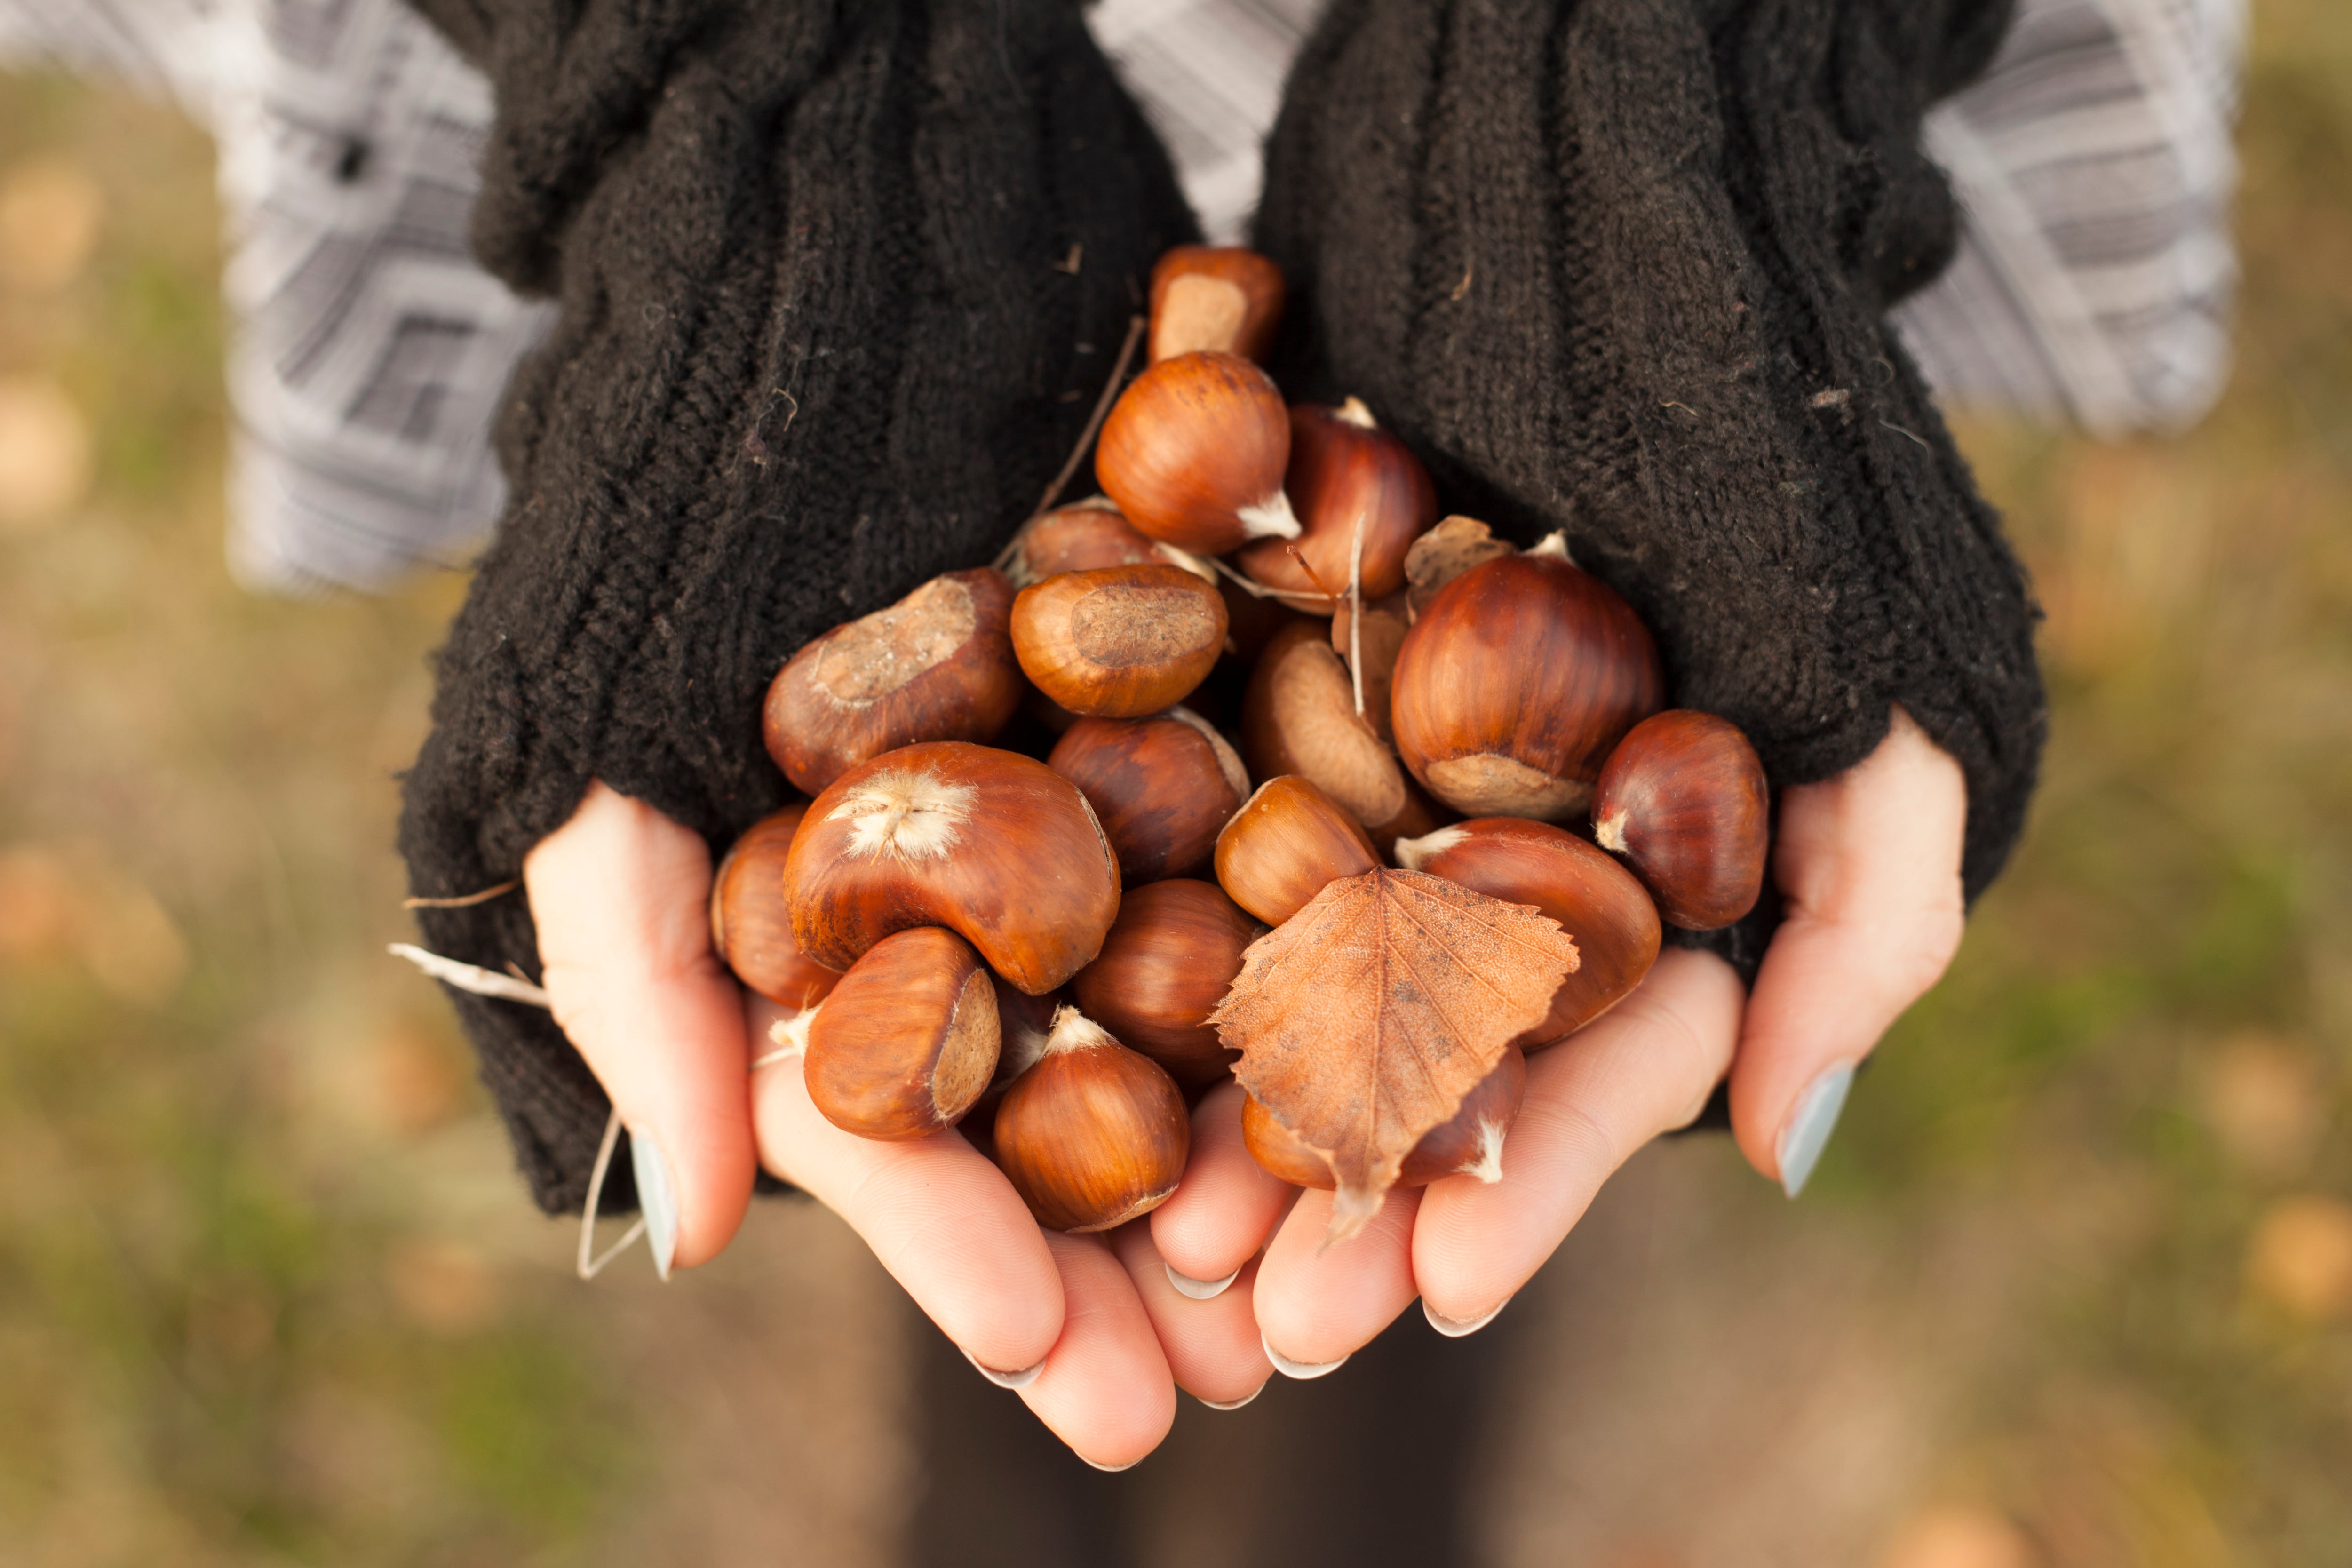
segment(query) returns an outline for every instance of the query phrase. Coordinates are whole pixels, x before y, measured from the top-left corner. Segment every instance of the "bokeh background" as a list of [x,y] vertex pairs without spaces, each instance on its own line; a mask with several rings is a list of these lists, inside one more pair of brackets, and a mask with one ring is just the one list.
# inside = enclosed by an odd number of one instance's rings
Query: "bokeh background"
[[[0,1559],[13,1564],[887,1564],[919,1480],[906,1419],[910,1316],[844,1227],[800,1203],[764,1204],[726,1259],[664,1289],[637,1255],[591,1286],[571,1278],[572,1230],[531,1211],[438,994],[383,953],[408,932],[391,844],[396,774],[423,735],[431,649],[464,584],[443,576],[386,599],[269,604],[238,593],[221,564],[222,338],[211,146],[190,124],[147,104],[60,79],[0,79]],[[1954,973],[1889,1039],[1803,1202],[1787,1205],[1717,1138],[1675,1140],[1641,1155],[1521,1300],[1513,1404],[1485,1440],[1486,1552],[1496,1565],[2095,1568],[2352,1564],[2352,9],[2337,0],[2260,0],[2244,121],[2240,369],[2221,409],[2186,438],[2112,447],[2021,425],[1963,418],[1963,439],[2037,577],[2055,710],[2047,778],[2014,869],[1982,902]],[[1223,1562],[1216,1533],[1171,1521],[1167,1562]]]

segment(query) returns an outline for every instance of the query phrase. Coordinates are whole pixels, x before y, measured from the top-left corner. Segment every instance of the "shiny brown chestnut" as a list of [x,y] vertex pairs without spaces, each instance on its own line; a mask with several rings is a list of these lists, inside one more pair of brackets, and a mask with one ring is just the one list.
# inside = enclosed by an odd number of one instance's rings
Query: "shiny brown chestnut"
[[[1397,1184],[1408,1187],[1423,1185],[1451,1174],[1469,1174],[1488,1184],[1500,1180],[1502,1153],[1507,1133],[1524,1100],[1528,1074],[1523,1054],[1517,1047],[1507,1050],[1496,1068],[1467,1095],[1454,1116],[1424,1135],[1402,1162]],[[1293,1134],[1255,1097],[1245,1097],[1242,1122],[1244,1146],[1261,1167],[1282,1181],[1299,1186],[1332,1191],[1338,1184],[1324,1156]]]
[[[1437,514],[1435,491],[1427,471],[1401,440],[1380,427],[1363,403],[1351,397],[1337,409],[1313,405],[1292,405],[1290,452],[1284,488],[1303,531],[1297,541],[1265,540],[1247,545],[1237,555],[1238,565],[1255,581],[1286,595],[1285,602],[1307,614],[1331,614],[1331,594],[1346,595],[1352,577],[1365,600],[1381,599],[1405,588],[1405,556],[1416,538],[1434,525]],[[1360,558],[1356,554],[1360,524]]]
[[1108,1229],[1150,1212],[1174,1192],[1190,1151],[1190,1120],[1181,1094],[1168,1073],[1150,1058],[1127,1047],[1076,1008],[1064,1008],[1057,1016],[1043,1055],[1005,1090],[992,1127],[993,1158],[1042,1226],[1058,1231],[1087,1232]]
[[958,1121],[989,1085],[999,1058],[1001,1033],[994,988],[973,947],[954,933],[932,925],[901,931],[877,942],[847,971],[808,1024],[803,1064],[811,1101],[832,1124],[867,1139],[896,1141],[923,1137]]
[[1616,746],[1601,773],[1594,807],[1595,836],[1602,847],[1622,856],[1650,890],[1668,922],[1685,929],[1706,931],[1730,925],[1749,912],[1760,895],[1770,837],[1767,778],[1754,748],[1738,727],[1713,714],[1678,710],[1659,713],[1634,727]]
[[1216,841],[1214,862],[1217,883],[1236,904],[1269,926],[1278,926],[1307,905],[1331,881],[1365,873],[1380,866],[1380,858],[1364,828],[1327,793],[1305,778],[1288,774],[1265,781],[1226,825]]
[[1531,551],[1492,560],[1465,572],[1433,596],[1402,642],[1394,676],[1391,708],[1396,746],[1406,765],[1433,795],[1468,816],[1514,816],[1558,822],[1578,816],[1589,807],[1602,761],[1629,729],[1659,708],[1664,688],[1663,669],[1650,633],[1624,599],[1570,562],[1559,535]]
[[1082,717],[1134,718],[1164,710],[1189,694],[1211,670],[1223,647],[1228,623],[1223,600],[1214,586],[1181,567],[1160,563],[1128,565],[1063,574],[1020,591],[1011,615],[1011,638],[1021,668],[1051,700]]
[[1212,883],[1179,878],[1130,889],[1097,959],[1074,977],[1071,988],[1081,1009],[1130,1047],[1157,1060],[1185,1090],[1198,1089],[1224,1079],[1238,1054],[1224,1047],[1207,1018],[1240,971],[1244,951],[1265,930]]
[[793,938],[784,890],[784,868],[793,837],[808,806],[802,801],[787,806],[753,825],[731,846],[714,874],[710,912],[714,952],[745,986],[789,1008],[805,1009],[824,1001],[841,975],[804,956]]
[[1393,849],[1398,866],[1440,877],[1507,903],[1529,905],[1557,922],[1578,943],[1580,965],[1561,983],[1545,1020],[1522,1034],[1515,1043],[1531,1051],[1559,1040],[1610,1009],[1643,980],[1658,955],[1662,936],[1658,911],[1643,887],[1616,861],[1563,827],[1518,818],[1489,817],[1454,824],[1416,839],[1400,839]]
[[1156,543],[1129,524],[1107,497],[1093,497],[1039,515],[1026,524],[1002,558],[1003,568],[1015,590],[1063,573],[1118,565],[1166,563]]
[[812,803],[786,861],[785,880],[793,933],[803,952],[818,962],[845,970],[884,937],[915,926],[945,926],[970,941],[998,976],[1031,995],[1051,991],[1095,957],[1118,910],[1120,885],[1116,858],[1083,795],[1067,780],[1029,757],[961,742],[932,742],[899,749],[850,770]]
[[1332,647],[1325,623],[1299,620],[1276,636],[1255,666],[1244,695],[1241,731],[1245,763],[1256,777],[1294,774],[1313,783],[1366,828],[1376,847],[1432,829],[1442,819],[1380,738],[1370,720],[1369,689],[1365,713],[1357,712],[1350,673]]
[[1283,489],[1290,443],[1288,413],[1270,377],[1246,360],[1226,353],[1192,352],[1155,363],[1123,392],[1103,426],[1096,458],[1097,478],[1130,523],[1146,534],[1200,555],[1222,555],[1257,537],[1297,538],[1302,529]]
[[1119,861],[1123,885],[1129,889],[1203,868],[1213,853],[1217,834],[1250,792],[1241,760],[1214,729],[1188,710],[1179,706],[1153,717],[1133,720],[1081,719],[1070,726],[1047,759],[1048,765],[1077,786],[1092,806]]
[[1152,363],[1191,352],[1217,351],[1264,361],[1286,303],[1286,285],[1280,268],[1267,257],[1244,247],[1189,246],[1171,247],[1154,266],[1150,290],[1150,331],[1149,358]]
[[1002,572],[982,568],[936,576],[888,608],[834,628],[799,649],[772,680],[761,714],[763,739],[772,756],[796,787],[814,795],[849,767],[917,741],[992,741],[1014,713],[1024,689],[1008,631],[1013,589]]

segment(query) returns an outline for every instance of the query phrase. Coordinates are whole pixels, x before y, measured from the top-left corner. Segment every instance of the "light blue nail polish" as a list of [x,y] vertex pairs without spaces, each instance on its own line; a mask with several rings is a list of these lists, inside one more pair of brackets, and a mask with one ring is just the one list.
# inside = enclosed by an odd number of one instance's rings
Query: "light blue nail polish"
[[1010,1372],[1002,1371],[987,1366],[967,1351],[961,1351],[968,1362],[991,1384],[1000,1388],[1017,1391],[1034,1382],[1042,1373],[1044,1363],[1040,1362],[1029,1367]]
[[1807,1086],[1787,1121],[1778,1141],[1776,1154],[1784,1192],[1791,1200],[1800,1194],[1811,1177],[1838,1122],[1858,1064],[1847,1060],[1826,1068]]
[[1238,1276],[1238,1269],[1217,1280],[1201,1280],[1182,1274],[1163,1263],[1170,1284],[1181,1294],[1196,1300],[1209,1300],[1220,1295],[1232,1285]]
[[638,1201],[646,1228],[646,1237],[659,1278],[666,1281],[669,1279],[677,1244],[678,1223],[678,1204],[675,1182],[667,1158],[650,1137],[631,1130],[631,1154]]
[[1509,1303],[1511,1298],[1507,1297],[1486,1313],[1474,1318],[1464,1320],[1450,1319],[1437,1313],[1423,1300],[1423,1305],[1425,1319],[1437,1332],[1448,1338],[1461,1338],[1475,1332],[1492,1322]]
[[1319,1363],[1297,1361],[1286,1357],[1275,1350],[1261,1332],[1262,1348],[1276,1370],[1295,1380],[1309,1380],[1319,1378],[1338,1370],[1349,1358],[1344,1355],[1335,1360]]

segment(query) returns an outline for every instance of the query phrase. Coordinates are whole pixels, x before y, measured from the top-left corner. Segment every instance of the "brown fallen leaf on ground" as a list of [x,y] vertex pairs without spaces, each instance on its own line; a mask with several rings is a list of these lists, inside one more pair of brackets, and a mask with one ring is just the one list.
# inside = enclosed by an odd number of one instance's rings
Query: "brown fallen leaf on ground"
[[1242,972],[1211,1018],[1227,1047],[1241,1050],[1239,1081],[1292,1133],[1330,1160],[1339,1185],[1326,1247],[1354,1236],[1377,1214],[1404,1157],[1423,1135],[1455,1114],[1465,1095],[1496,1068],[1509,1040],[1544,1016],[1558,985],[1580,963],[1573,937],[1531,908],[1506,903],[1424,873],[1382,869],[1333,881],[1297,915],[1247,949]]

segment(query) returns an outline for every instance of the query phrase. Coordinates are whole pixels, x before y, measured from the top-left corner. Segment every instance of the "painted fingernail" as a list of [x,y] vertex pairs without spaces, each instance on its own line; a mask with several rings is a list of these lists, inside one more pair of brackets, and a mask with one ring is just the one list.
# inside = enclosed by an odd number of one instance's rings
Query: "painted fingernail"
[[668,1162],[652,1138],[632,1130],[630,1143],[633,1167],[639,1205],[646,1228],[646,1237],[659,1279],[668,1280],[676,1250],[678,1225],[678,1205],[676,1185]]
[[1344,1355],[1335,1360],[1320,1363],[1295,1361],[1277,1352],[1265,1340],[1262,1331],[1261,1342],[1265,1353],[1276,1371],[1290,1378],[1297,1380],[1311,1380],[1324,1376],[1337,1370],[1349,1358]]
[[1263,1384],[1237,1400],[1221,1402],[1202,1399],[1199,1402],[1208,1408],[1218,1411],[1230,1411],[1241,1408],[1252,1403],[1265,1391]]
[[1181,1294],[1197,1300],[1212,1300],[1224,1292],[1238,1277],[1239,1268],[1217,1280],[1201,1280],[1181,1273],[1169,1265],[1163,1264],[1170,1284]]
[[1009,1372],[997,1370],[985,1365],[967,1351],[962,1351],[967,1360],[990,1383],[1003,1389],[1018,1390],[1034,1382],[1043,1371],[1044,1361],[1026,1368]]
[[1812,1173],[1838,1122],[1858,1064],[1847,1060],[1826,1068],[1806,1087],[1783,1128],[1776,1145],[1776,1157],[1785,1194],[1793,1200],[1802,1191]]
[[1107,1473],[1118,1473],[1132,1468],[1140,1459],[1129,1461],[1124,1464],[1113,1465],[1104,1464],[1086,1458],[1081,1454],[1080,1458],[1092,1468]]
[[1441,1334],[1450,1338],[1461,1338],[1475,1332],[1490,1323],[1509,1303],[1511,1297],[1507,1297],[1485,1314],[1470,1319],[1452,1319],[1437,1313],[1423,1300],[1423,1304],[1425,1318],[1431,1326]]

